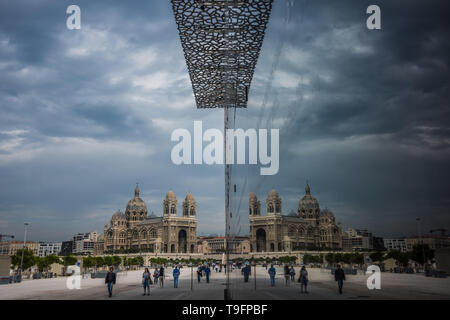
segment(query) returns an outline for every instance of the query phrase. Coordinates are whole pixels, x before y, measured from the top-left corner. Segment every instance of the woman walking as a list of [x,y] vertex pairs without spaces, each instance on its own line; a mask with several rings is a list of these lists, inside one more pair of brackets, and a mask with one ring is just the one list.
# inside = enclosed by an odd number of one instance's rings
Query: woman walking
[[164,268],[162,265],[159,271],[159,279],[160,287],[164,287]]
[[154,284],[157,285],[158,282],[159,272],[157,268],[155,268],[153,275],[154,280]]
[[150,287],[151,275],[148,268],[145,268],[145,270],[143,274],[142,284],[143,284],[144,291],[143,295],[144,297],[147,291],[147,295],[150,295]]
[[[303,266],[300,271],[300,274],[299,281],[301,285],[301,293],[306,292],[304,293],[308,293],[307,289],[308,279],[308,273],[305,267],[306,266]],[[304,287],[305,291],[303,289]]]

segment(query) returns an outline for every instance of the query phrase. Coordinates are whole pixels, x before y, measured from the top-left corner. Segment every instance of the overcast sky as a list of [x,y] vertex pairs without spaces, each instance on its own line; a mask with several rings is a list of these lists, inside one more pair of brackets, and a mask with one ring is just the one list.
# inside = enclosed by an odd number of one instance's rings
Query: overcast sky
[[[172,188],[181,204],[187,192],[192,192],[198,204],[198,234],[224,233],[224,166],[175,166],[170,159],[172,129],[181,128],[193,130],[193,120],[202,120],[205,128],[223,128],[223,110],[196,110],[196,108],[170,1],[74,1],[17,0],[0,2],[0,232],[23,238],[23,222],[30,222],[30,238],[34,240],[66,240],[76,232],[101,231],[116,209],[124,210],[137,181],[149,211],[161,216],[163,197]],[[422,218],[422,231],[450,226],[450,177],[449,42],[448,1],[375,1],[382,9],[382,30],[371,31],[365,27],[367,1],[294,1],[276,0],[250,93],[249,109],[237,111],[236,127],[280,128],[280,173],[272,177],[261,177],[256,167],[233,167],[233,181],[238,187],[231,204],[245,221],[248,210],[248,192],[255,191],[264,206],[269,189],[276,188],[283,200],[283,213],[296,210],[307,180],[321,207],[331,209],[345,227],[366,228],[381,236],[409,235],[417,232],[415,217]],[[67,30],[65,10],[71,3],[81,6],[82,30]]]

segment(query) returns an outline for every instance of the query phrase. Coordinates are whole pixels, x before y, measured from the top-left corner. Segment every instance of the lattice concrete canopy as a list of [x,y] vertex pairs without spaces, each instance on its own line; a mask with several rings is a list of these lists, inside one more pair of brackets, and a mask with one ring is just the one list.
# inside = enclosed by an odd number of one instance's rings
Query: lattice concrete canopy
[[172,0],[172,5],[182,44],[195,96],[197,108],[217,108],[232,107],[243,108],[247,107],[248,94],[269,19],[272,7],[273,0]]

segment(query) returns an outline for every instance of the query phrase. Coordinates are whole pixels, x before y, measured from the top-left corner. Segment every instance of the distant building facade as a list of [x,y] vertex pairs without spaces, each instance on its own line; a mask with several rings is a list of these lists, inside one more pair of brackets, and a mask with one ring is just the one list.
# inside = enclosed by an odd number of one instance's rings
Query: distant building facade
[[71,240],[69,241],[63,241],[61,247],[61,255],[64,256],[68,256],[72,254],[73,246],[73,241]]
[[446,236],[422,235],[424,236],[414,236],[406,238],[406,243],[407,249],[408,251],[412,251],[415,245],[423,243],[429,246],[429,248],[434,250],[444,248],[450,247],[450,237]]
[[[227,242],[225,237],[199,237],[197,243],[197,247],[198,253],[207,254],[215,254],[224,253],[227,248]],[[229,253],[236,254],[246,254],[250,252],[250,239],[247,237],[232,237],[228,239]]]
[[[0,242],[0,254],[3,255],[7,255],[12,256],[16,254],[18,250],[22,250],[24,246],[24,242],[22,241],[10,241],[6,242]],[[36,242],[27,241],[25,244],[25,249],[33,251],[33,255],[38,255],[39,251],[39,244]]]
[[345,251],[370,251],[374,249],[372,233],[367,230],[364,230],[351,228],[344,232],[342,237],[343,249]]
[[125,214],[119,211],[112,216],[109,226],[105,224],[104,233],[104,252],[114,252],[131,249],[144,252],[167,253],[195,253],[197,241],[197,211],[196,202],[191,192],[186,196],[182,204],[182,215],[178,216],[178,202],[173,191],[168,192],[163,202],[163,215],[159,217],[153,214],[147,217],[147,207],[144,201],[140,197],[140,191],[138,185],[135,190],[135,196],[128,203],[126,207]]
[[51,255],[60,255],[61,252],[62,242],[39,242],[39,246],[38,253],[39,257],[45,257]]
[[250,241],[252,252],[285,252],[297,250],[317,248],[342,249],[342,232],[340,223],[336,224],[334,215],[329,209],[321,210],[317,199],[311,195],[310,188],[308,184],[305,189],[305,195],[299,202],[297,213],[292,213],[288,215],[282,215],[282,200],[275,190],[271,190],[266,200],[266,216],[261,216],[261,204],[254,193],[250,193],[249,197]]
[[94,247],[98,237],[98,233],[96,232],[90,232],[88,233],[81,233],[77,234],[73,237],[72,244],[72,253],[75,254],[93,254],[94,252]]
[[384,241],[384,245],[387,250],[390,251],[397,251],[406,252],[407,250],[406,238],[386,238],[382,241]]

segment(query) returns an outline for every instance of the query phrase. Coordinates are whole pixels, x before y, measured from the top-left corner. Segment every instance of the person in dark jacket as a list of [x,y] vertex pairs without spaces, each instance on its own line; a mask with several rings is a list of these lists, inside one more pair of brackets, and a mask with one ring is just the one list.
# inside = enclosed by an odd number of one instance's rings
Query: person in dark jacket
[[161,266],[159,272],[159,279],[160,287],[164,287],[164,280],[165,276],[164,272],[164,268],[165,267]]
[[249,277],[251,273],[251,266],[248,264],[246,264],[244,268],[243,267],[242,272],[244,276],[244,282],[248,282],[249,281]]
[[114,268],[112,267],[110,267],[110,269],[105,278],[105,284],[107,284],[109,295],[109,297],[112,297],[112,293],[113,285],[115,285],[116,281],[116,275],[114,272]]
[[342,294],[343,282],[345,279],[345,274],[343,270],[340,265],[338,265],[336,270],[335,271],[335,282],[336,280],[338,284],[339,294]]

